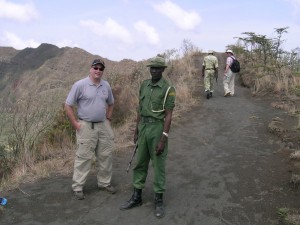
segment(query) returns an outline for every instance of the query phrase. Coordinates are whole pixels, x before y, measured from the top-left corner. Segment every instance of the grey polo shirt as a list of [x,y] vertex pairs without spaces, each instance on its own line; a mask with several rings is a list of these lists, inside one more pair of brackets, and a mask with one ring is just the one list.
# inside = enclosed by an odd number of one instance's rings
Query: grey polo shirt
[[109,84],[106,80],[101,79],[100,84],[97,86],[91,81],[89,77],[80,80],[74,83],[70,91],[66,100],[66,104],[71,106],[76,105],[78,106],[77,112],[79,118],[85,121],[94,122],[98,122],[106,120],[106,105],[111,105],[114,103],[114,99],[111,88]]

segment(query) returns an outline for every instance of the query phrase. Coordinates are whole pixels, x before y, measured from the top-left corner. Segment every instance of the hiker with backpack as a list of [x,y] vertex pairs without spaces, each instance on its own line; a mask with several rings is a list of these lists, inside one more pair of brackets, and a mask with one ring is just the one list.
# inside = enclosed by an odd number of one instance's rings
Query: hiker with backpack
[[234,55],[233,51],[228,49],[225,53],[227,54],[226,66],[225,68],[223,81],[224,93],[225,91],[224,97],[234,96],[234,85],[236,73],[238,73],[240,69],[239,64],[239,63]]

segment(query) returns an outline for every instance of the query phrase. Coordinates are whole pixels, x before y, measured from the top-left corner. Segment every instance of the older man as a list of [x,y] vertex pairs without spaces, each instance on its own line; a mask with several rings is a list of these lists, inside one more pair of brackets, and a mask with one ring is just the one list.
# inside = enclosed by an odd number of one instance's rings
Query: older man
[[226,61],[226,65],[224,73],[223,83],[224,91],[224,97],[233,96],[234,96],[235,90],[234,91],[235,82],[234,84],[235,80],[236,73],[233,72],[230,68],[231,64],[232,64],[234,59],[236,59],[232,50],[228,49],[229,50],[226,50],[227,57]]
[[[112,171],[112,153],[114,146],[114,134],[110,125],[110,122],[113,110],[114,99],[111,88],[108,82],[102,78],[105,67],[104,61],[100,59],[96,59],[92,62],[89,73],[89,76],[76,82],[69,93],[65,103],[65,110],[73,126],[76,130],[77,145],[76,156],[74,166],[73,182],[72,187],[74,194],[78,200],[84,199],[83,188],[91,168],[93,156],[96,155],[96,166],[98,170],[97,175],[97,183],[100,190],[104,190],[112,194],[116,192],[115,188],[111,185]],[[77,116],[76,118],[73,105],[77,105]]]

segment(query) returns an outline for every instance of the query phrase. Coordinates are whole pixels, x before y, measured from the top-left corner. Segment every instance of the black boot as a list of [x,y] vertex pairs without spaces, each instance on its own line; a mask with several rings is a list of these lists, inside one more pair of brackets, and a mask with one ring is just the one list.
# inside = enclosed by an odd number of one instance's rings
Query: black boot
[[134,188],[134,189],[131,199],[120,206],[120,210],[125,210],[130,209],[134,207],[142,205],[142,199],[141,195],[142,193],[142,189],[138,189]]
[[210,91],[208,89],[206,92],[206,98],[209,99],[210,97]]
[[156,193],[155,196],[155,216],[159,218],[160,218],[164,217],[165,213],[163,202],[163,194],[161,193]]

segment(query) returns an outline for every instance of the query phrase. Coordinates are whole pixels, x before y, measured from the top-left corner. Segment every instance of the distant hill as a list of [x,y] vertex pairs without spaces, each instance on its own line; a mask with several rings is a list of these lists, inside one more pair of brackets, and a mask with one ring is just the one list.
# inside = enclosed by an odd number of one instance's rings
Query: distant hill
[[[72,48],[68,47],[60,48],[54,45],[45,43],[36,48],[26,48],[22,50],[17,50],[10,47],[0,47],[0,102],[2,107],[9,107],[17,101],[30,94],[40,99],[46,99],[55,95],[56,103],[61,105],[64,101],[69,90],[74,82],[88,75],[91,62],[96,58],[102,58],[106,65],[104,79],[113,77],[126,76],[130,76],[139,70],[142,62],[137,62],[129,59],[125,59],[117,62],[108,59],[98,55],[91,54],[80,48]],[[197,71],[198,77],[201,72],[202,64],[205,53],[199,53],[199,55],[195,55],[193,65]],[[226,57],[224,53],[215,53],[219,60],[219,75],[224,66]],[[117,85],[113,83],[112,86]]]
[[79,48],[72,48],[68,47],[60,48],[54,45],[48,44],[42,44],[37,48],[27,48],[20,51],[10,47],[0,47],[0,93],[2,105],[8,106],[29,93],[38,96],[45,97],[49,96],[49,93],[60,93],[59,104],[61,104],[70,88],[75,81],[88,75],[91,62],[96,58],[101,58],[105,61],[106,67],[104,78],[112,73],[116,74],[125,75],[131,74],[137,64],[137,62],[130,60],[123,60],[119,62],[112,61],[97,55],[93,55]]

